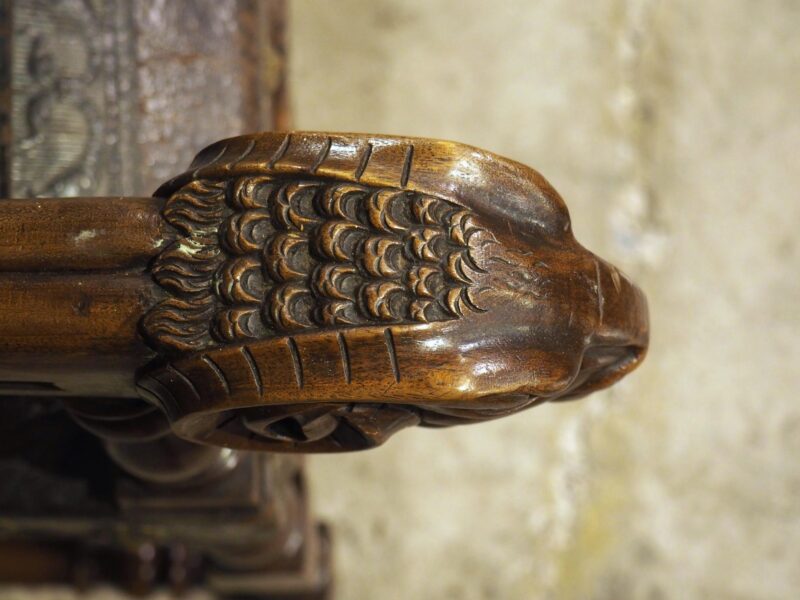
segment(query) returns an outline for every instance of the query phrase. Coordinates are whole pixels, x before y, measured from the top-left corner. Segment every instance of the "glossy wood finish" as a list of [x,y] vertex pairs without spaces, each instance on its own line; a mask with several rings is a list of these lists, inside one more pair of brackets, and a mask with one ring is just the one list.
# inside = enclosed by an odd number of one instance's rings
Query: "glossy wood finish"
[[156,198],[66,198],[60,199],[4,200],[0,204],[0,334],[0,393],[10,394],[124,397],[137,397],[131,374],[154,353],[143,343],[138,330],[142,314],[154,303],[158,293],[146,269],[148,264],[174,234],[160,216],[162,201]]
[[[612,384],[642,361],[648,342],[647,308],[643,295],[622,273],[581,246],[572,236],[567,206],[537,171],[483,150],[451,142],[391,136],[294,132],[260,134],[223,140],[200,152],[188,171],[159,188],[156,199],[118,198],[7,201],[0,209],[0,302],[0,393],[40,392],[66,396],[133,397],[137,391],[165,412],[175,433],[191,441],[236,448],[299,452],[326,452],[370,448],[408,425],[445,426],[500,417],[545,401],[574,398]],[[112,439],[124,425],[109,426],[93,406],[90,418],[103,423]]]
[[562,199],[537,171],[491,153],[452,142],[390,136],[296,132],[247,136],[220,141],[201,152],[188,171],[158,189],[167,199],[164,216],[184,235],[155,262],[154,274],[168,296],[144,318],[144,332],[169,362],[146,372],[138,381],[142,392],[164,406],[176,432],[189,439],[239,448],[323,452],[369,448],[407,425],[445,426],[503,416],[545,400],[574,398],[612,384],[642,361],[648,341],[647,309],[643,295],[622,273],[578,244],[571,233],[569,215]]
[[57,271],[144,270],[148,263],[167,243],[174,234],[159,215],[164,203],[158,198],[38,198],[34,200],[7,199],[0,202],[0,272],[53,272]]

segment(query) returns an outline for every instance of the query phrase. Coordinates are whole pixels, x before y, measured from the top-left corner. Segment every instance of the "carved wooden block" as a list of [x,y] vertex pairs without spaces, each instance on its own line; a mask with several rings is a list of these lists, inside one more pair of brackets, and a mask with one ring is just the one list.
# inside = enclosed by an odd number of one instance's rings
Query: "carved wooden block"
[[643,295],[622,273],[579,245],[572,235],[567,208],[557,192],[533,169],[484,151],[451,142],[399,137],[312,133],[264,134],[222,140],[201,152],[188,171],[162,186],[155,195],[167,198],[161,214],[178,235],[151,263],[160,298],[142,319],[142,333],[159,356],[136,379],[139,391],[166,411],[175,433],[189,440],[238,448],[282,451],[325,452],[370,448],[405,426],[446,426],[504,416],[546,400],[574,398],[612,384],[642,361],[648,342],[647,308]]
[[[163,185],[152,198],[17,200],[0,202],[0,393],[75,397],[68,406],[83,425],[112,442],[157,440],[172,432],[190,441],[232,448],[300,452],[330,452],[375,447],[399,429],[415,425],[439,427],[505,416],[543,401],[574,398],[612,384],[642,361],[649,339],[644,295],[620,272],[582,247],[573,237],[565,203],[535,170],[482,150],[450,142],[400,137],[295,132],[257,134],[217,142],[200,153],[188,171]],[[131,472],[142,472],[136,454],[119,459]],[[140,393],[154,408],[131,402]]]

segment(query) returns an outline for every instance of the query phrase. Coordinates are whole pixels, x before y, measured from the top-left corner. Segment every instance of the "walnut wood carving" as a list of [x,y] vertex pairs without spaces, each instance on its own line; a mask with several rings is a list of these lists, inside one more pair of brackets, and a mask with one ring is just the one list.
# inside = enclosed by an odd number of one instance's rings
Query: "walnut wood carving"
[[[543,401],[574,398],[612,384],[642,361],[648,343],[647,309],[643,295],[623,274],[576,243],[564,201],[536,171],[471,146],[425,139],[347,134],[267,133],[224,140],[202,150],[188,171],[160,187],[154,199],[87,199],[68,201],[17,201],[18,216],[0,207],[1,233],[13,236],[35,202],[60,221],[60,233],[39,253],[31,251],[33,239],[0,247],[0,285],[33,293],[15,316],[0,315],[0,377],[16,381],[62,374],[61,395],[131,396],[133,380],[139,393],[164,411],[175,434],[192,441],[245,449],[316,452],[362,449],[378,445],[399,429],[416,424],[435,427],[479,421],[512,413]],[[85,329],[84,338],[61,341],[63,352],[32,368],[23,358],[46,345],[21,335],[19,322],[31,323],[49,337]],[[84,293],[88,320],[69,314],[76,293]],[[115,206],[119,228],[96,228]],[[65,314],[53,320],[40,314],[51,305]],[[92,312],[107,295],[107,310]]]

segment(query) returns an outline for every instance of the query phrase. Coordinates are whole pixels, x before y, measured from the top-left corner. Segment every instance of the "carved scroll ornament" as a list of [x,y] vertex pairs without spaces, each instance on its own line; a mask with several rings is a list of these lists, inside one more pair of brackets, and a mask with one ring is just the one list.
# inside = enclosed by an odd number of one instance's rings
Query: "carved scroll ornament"
[[150,269],[162,295],[142,320],[142,332],[159,357],[137,378],[140,392],[164,408],[176,433],[190,440],[239,448],[306,452],[351,450],[376,446],[401,428],[418,424],[435,427],[483,420],[509,414],[545,400],[573,398],[610,385],[641,362],[647,346],[647,314],[644,296],[623,274],[579,245],[574,239],[566,206],[549,184],[535,171],[487,152],[454,143],[411,138],[303,133],[269,133],[222,140],[200,153],[188,172],[165,184],[155,195],[167,197],[162,216],[177,232],[177,240],[161,251]]

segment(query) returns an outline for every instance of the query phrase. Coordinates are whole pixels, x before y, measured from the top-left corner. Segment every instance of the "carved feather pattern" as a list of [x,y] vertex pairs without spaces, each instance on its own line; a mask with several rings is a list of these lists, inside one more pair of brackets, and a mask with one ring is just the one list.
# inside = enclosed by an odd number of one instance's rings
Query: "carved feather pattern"
[[471,238],[481,230],[471,212],[440,198],[394,188],[376,188],[354,184],[312,180],[283,180],[260,176],[225,182],[202,180],[189,182],[170,197],[163,212],[166,220],[186,235],[161,253],[153,267],[154,278],[170,294],[145,317],[144,329],[156,346],[174,350],[199,349],[313,329],[437,321],[459,318],[467,310],[480,310],[469,298],[473,275],[480,270],[470,255]]

